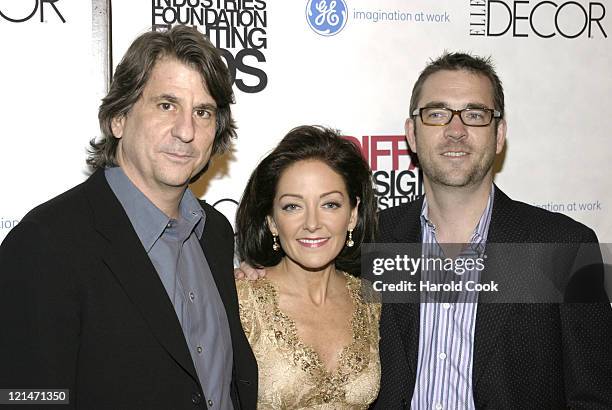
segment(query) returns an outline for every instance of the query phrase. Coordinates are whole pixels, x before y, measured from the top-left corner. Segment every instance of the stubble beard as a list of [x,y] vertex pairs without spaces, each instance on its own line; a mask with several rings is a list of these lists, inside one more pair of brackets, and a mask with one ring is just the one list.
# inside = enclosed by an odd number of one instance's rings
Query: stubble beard
[[[430,161],[429,157],[425,155],[418,155],[419,159],[419,166],[422,170],[424,175],[431,183],[439,186],[461,188],[476,185],[482,182],[492,169],[496,153],[495,145],[485,148],[484,156],[476,164],[470,164],[470,168],[465,171],[459,168],[451,168],[449,173],[449,167],[444,167],[435,159]],[[460,145],[453,148],[461,149]],[[491,137],[496,138],[496,134]],[[415,139],[417,138],[415,133]]]

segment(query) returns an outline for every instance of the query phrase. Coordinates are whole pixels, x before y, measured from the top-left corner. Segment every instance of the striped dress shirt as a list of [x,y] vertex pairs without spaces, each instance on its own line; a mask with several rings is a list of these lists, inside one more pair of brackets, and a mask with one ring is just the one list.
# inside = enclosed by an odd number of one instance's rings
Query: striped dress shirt
[[[417,370],[415,387],[411,403],[411,409],[453,410],[458,409],[475,409],[472,388],[472,379],[474,332],[477,307],[477,293],[458,293],[442,301],[427,292],[421,292],[419,341]],[[474,231],[467,248],[459,256],[472,257],[476,254],[482,255],[486,241],[492,210],[494,191],[492,186],[486,207]],[[436,228],[428,218],[427,198],[425,196],[421,213],[422,248],[424,257],[445,257],[436,240]],[[428,279],[438,283],[448,282],[448,278],[439,277],[445,272],[428,272],[423,269],[421,276],[423,281]],[[478,281],[480,272],[473,270],[467,270],[461,274],[461,281],[473,280]],[[454,272],[446,272],[447,275],[454,275]]]

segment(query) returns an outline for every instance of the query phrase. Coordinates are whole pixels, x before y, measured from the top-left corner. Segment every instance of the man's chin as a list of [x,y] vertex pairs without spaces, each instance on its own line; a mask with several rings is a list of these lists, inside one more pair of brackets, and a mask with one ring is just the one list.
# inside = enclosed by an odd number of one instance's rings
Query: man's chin
[[185,175],[177,176],[179,175],[175,175],[173,176],[166,176],[166,177],[161,179],[161,180],[166,186],[174,188],[185,188],[190,182],[190,175]]
[[468,186],[472,184],[472,181],[468,179],[441,179],[443,180],[438,180],[434,182],[438,185],[439,185],[447,187],[456,188],[463,188]]
[[469,185],[473,180],[473,175],[467,172],[460,172],[457,170],[443,170],[439,169],[432,173],[427,173],[424,169],[424,174],[427,179],[432,183],[439,186],[452,187],[464,187]]
[[190,167],[182,167],[179,169],[176,168],[172,169],[173,168],[160,169],[157,175],[159,181],[166,185],[170,187],[180,188],[185,187],[189,184],[195,181],[202,173],[202,171],[195,172],[195,170]]

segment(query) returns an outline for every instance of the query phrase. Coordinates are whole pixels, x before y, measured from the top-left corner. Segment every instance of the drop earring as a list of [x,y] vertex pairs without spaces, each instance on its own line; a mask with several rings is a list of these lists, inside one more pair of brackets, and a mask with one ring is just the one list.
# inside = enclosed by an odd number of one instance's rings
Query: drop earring
[[280,248],[280,246],[278,242],[278,235],[273,234],[273,243],[272,248],[274,251],[278,251]]
[[346,241],[346,246],[348,247],[352,247],[354,246],[354,242],[352,238],[352,235],[353,229],[349,229],[348,232],[348,238]]

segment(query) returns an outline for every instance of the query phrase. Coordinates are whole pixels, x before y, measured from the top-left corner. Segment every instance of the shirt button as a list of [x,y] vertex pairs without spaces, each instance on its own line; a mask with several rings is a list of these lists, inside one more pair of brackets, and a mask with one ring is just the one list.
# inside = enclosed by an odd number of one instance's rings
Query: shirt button
[[443,303],[443,307],[446,311],[447,310],[450,308],[450,304],[448,303]]
[[196,348],[198,354],[201,354],[203,350],[204,349],[200,346],[197,346],[197,350]]
[[446,353],[442,352],[440,353],[439,353],[438,357],[443,360],[446,359],[447,356]]
[[198,392],[192,394],[192,403],[196,405],[201,403],[202,399],[202,395]]
[[207,402],[209,407],[212,407],[213,406],[213,402],[212,400],[208,400]]
[[442,404],[441,403],[437,403],[435,406],[435,409],[438,410],[442,410],[443,408]]
[[193,302],[195,298],[195,294],[192,290],[190,293],[189,291],[189,298],[191,302]]

